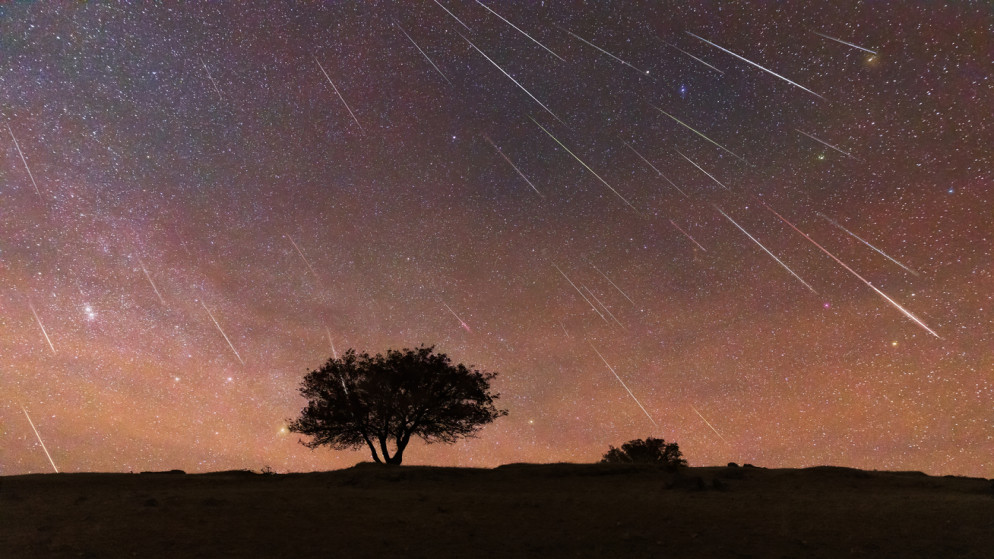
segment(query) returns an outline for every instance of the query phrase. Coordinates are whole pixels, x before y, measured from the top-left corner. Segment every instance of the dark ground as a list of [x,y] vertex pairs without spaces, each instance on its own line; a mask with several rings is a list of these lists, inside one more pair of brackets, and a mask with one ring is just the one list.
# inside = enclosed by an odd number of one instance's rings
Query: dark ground
[[679,476],[650,467],[570,464],[520,465],[492,469],[362,466],[326,473],[263,475],[244,472],[201,474],[43,474],[0,478],[0,558],[99,557],[674,557],[788,558],[847,557],[897,558],[994,557],[994,486],[989,479],[929,476],[914,472],[874,472],[832,467],[770,470],[759,468],[689,468]]

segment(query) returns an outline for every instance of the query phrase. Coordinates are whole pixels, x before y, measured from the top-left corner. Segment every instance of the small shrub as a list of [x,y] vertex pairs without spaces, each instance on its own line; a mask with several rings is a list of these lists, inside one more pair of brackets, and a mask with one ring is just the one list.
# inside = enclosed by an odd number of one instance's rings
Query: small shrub
[[601,463],[653,464],[673,469],[687,466],[687,461],[682,458],[682,454],[678,447],[677,443],[666,443],[664,439],[658,439],[650,437],[644,440],[638,439],[629,441],[620,448],[610,447],[608,452],[603,456]]

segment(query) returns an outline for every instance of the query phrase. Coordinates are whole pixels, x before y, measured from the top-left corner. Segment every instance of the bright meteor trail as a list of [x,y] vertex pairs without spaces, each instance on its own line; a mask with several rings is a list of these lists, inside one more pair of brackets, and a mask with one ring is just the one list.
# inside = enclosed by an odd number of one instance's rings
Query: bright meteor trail
[[223,97],[216,81],[212,76],[205,62],[204,62],[202,58],[200,60],[205,70],[206,74],[219,98],[223,101]]
[[533,118],[529,116],[533,122],[537,125],[569,154],[579,162],[602,183],[610,189],[613,193],[638,214],[641,216],[644,215],[637,209],[625,198],[590,167],[563,144],[544,127]]
[[601,318],[606,322],[608,321],[603,315],[594,305],[580,290],[560,268],[554,262],[553,265],[559,272],[581,296]]
[[813,34],[838,42],[845,45],[850,46],[855,48],[872,54],[877,55],[877,52],[863,47],[828,35],[826,35],[817,31],[811,30]]
[[201,303],[202,305],[207,312],[210,317],[215,324],[217,328],[224,338],[233,352],[236,356],[241,364],[245,366],[245,362],[242,359],[230,340],[219,324],[210,310],[202,300]]
[[336,359],[338,358],[337,350],[336,350],[329,328],[325,327],[327,339],[328,339],[331,349],[333,353],[333,357]]
[[52,466],[55,473],[59,473],[59,471],[55,464],[40,435],[29,415],[25,407],[22,406],[22,409],[32,428],[41,446]]
[[687,33],[692,36],[739,59],[764,71],[821,99],[826,100],[824,97],[805,87],[797,83],[790,80],[785,77],[743,57],[708,40],[688,31]]
[[707,252],[705,248],[699,243],[687,232],[677,224],[671,219],[668,221],[679,231],[687,238],[703,251]]
[[394,23],[422,55],[429,63],[443,78],[447,82],[452,85],[451,81],[447,77],[424,51],[414,40],[399,23],[395,22]]
[[594,344],[590,343],[591,347],[600,358],[637,404],[642,410],[652,423],[654,426],[658,426],[649,413],[631,391],[612,367],[593,345]]
[[39,197],[41,197],[40,191],[38,187],[24,155],[14,134],[8,122],[6,126],[14,143],[18,153],[23,163],[36,192]]
[[556,27],[577,39],[603,53],[624,65],[628,66],[641,74],[648,75],[650,71],[644,71],[623,60],[611,53],[585,39],[566,29],[557,25]]
[[630,149],[634,153],[647,165],[685,197],[689,198],[689,196],[679,187],[650,162],[638,151],[628,143],[624,141],[624,145]]
[[762,203],[766,208],[785,223],[804,237],[873,290],[895,308],[926,331],[935,337],[941,339],[939,335],[913,314],[898,303],[856,272],[833,254],[826,249],[774,210],[768,204]]
[[872,249],[914,276],[919,276],[919,273],[909,268],[905,265],[887,254],[880,249],[871,244],[824,214],[818,212],[817,214],[835,226]]
[[659,107],[649,104],[660,112],[696,134],[719,148],[735,157],[741,161],[745,162],[746,160],[703,134],[674,116],[664,111]]
[[628,330],[607,307],[594,293],[590,291],[590,289],[583,285],[584,290],[594,299],[623,330]]
[[591,263],[590,265],[603,277],[621,294],[633,305],[636,303],[619,287],[605,274],[595,266]]
[[299,247],[289,234],[286,234],[287,237],[303,261],[314,276],[315,278],[320,280],[320,278],[309,261],[308,260]]
[[54,346],[43,325],[32,303],[29,300],[29,306],[45,338],[54,355],[56,352]]
[[495,149],[498,153],[518,174],[538,195],[544,198],[544,196],[524,174],[502,151],[488,136],[484,135],[484,137]]
[[712,206],[756,244],[794,277],[807,287],[810,291],[817,294],[813,287],[804,280],[754,237],[717,206]]
[[323,66],[314,54],[312,56],[336,94],[338,96],[361,131],[364,131],[361,125],[353,112],[339,91],[337,87],[333,82]]
[[472,32],[473,30],[444,6],[436,0],[434,0],[436,4],[440,7],[449,15],[469,31]]
[[691,404],[691,407],[693,410],[705,423],[722,441],[731,446],[728,442],[700,412]]
[[467,332],[472,333],[471,329],[466,322],[461,319],[461,317],[445,303],[443,301],[443,305],[460,323],[461,327],[467,331]]
[[812,135],[802,131],[799,129],[794,129],[798,132],[809,138],[818,142],[851,158],[856,158],[851,154],[841,149]]
[[516,80],[481,50],[467,38],[461,34],[460,36],[469,43],[471,47],[477,51],[502,73],[513,82],[533,100],[558,121],[565,124],[558,116],[542,103]]
[[150,275],[146,267],[140,257],[138,259],[141,268],[146,278],[150,285],[162,304],[165,305],[166,303],[163,297],[157,288]]
[[724,72],[703,60],[676,46],[669,43],[663,42],[671,47],[688,56],[696,61],[713,70],[724,76]]
[[536,44],[554,56],[561,61],[565,62],[565,59],[551,50],[543,44],[532,37],[527,33],[513,24],[495,11],[478,0],[476,0],[478,4],[522,34]]
[[695,167],[706,175],[713,180],[713,181],[726,190],[730,190],[728,187],[716,179],[716,178],[701,167],[695,162],[678,150],[675,150],[678,154],[689,162]]

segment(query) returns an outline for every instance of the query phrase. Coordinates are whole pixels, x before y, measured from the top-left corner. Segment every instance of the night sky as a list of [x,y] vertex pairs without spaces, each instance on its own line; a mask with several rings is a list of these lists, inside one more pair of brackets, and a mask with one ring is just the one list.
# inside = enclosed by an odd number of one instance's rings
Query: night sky
[[472,439],[448,446],[411,443],[406,463],[486,467],[510,462],[595,461],[611,446],[650,435],[678,442],[692,466],[744,462],[771,467],[846,466],[994,477],[994,170],[994,11],[982,2],[597,3],[519,3],[431,0],[420,2],[134,6],[19,3],[0,11],[0,474],[53,471],[38,435],[60,471],[214,470],[240,468],[302,471],[348,467],[369,454],[306,449],[284,426],[305,404],[297,389],[305,373],[348,347],[371,353],[428,343],[459,362],[500,373],[495,385],[510,413]]

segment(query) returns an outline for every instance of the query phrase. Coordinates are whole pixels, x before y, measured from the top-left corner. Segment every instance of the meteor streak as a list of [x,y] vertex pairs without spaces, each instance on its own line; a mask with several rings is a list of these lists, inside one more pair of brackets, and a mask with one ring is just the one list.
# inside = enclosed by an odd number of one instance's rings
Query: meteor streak
[[560,56],[532,37],[499,14],[478,0],[476,0],[478,4],[496,16],[538,45],[561,61],[565,62],[565,60]]
[[830,218],[824,214],[817,212],[817,215],[825,219],[843,231],[872,249],[899,266],[906,271],[917,277],[919,273],[909,268],[902,263],[893,258],[881,250],[847,229],[843,226]]
[[724,72],[710,64],[699,58],[682,49],[664,41],[664,43],[706,66],[707,67],[723,75]]
[[644,71],[623,60],[611,53],[564,28],[560,26],[556,25],[556,27],[588,45],[609,56],[619,62],[633,69],[641,74],[649,75],[649,71]]
[[544,198],[544,196],[535,186],[523,173],[502,151],[488,136],[484,135],[484,137],[495,149],[498,153],[519,175],[522,179],[526,181],[531,188],[540,196]]
[[603,277],[620,293],[633,305],[636,303],[619,287],[605,274],[601,271],[595,266],[591,263],[589,264]]
[[319,67],[336,94],[341,100],[361,131],[364,131],[361,125],[353,112],[333,82],[323,66],[314,54],[312,57]]
[[603,315],[593,304],[555,263],[552,264],[559,272],[581,296],[602,319],[606,322],[608,321]]
[[813,287],[804,280],[749,233],[722,210],[717,206],[712,206],[741,231],[785,269],[809,289],[813,293],[817,294]]
[[138,257],[139,264],[145,276],[162,304],[165,305],[166,303],[164,299],[154,283],[150,275],[141,258]]
[[703,251],[707,252],[706,249],[699,243],[686,231],[677,224],[671,219],[668,221],[679,231],[687,238]]
[[637,209],[617,191],[584,162],[556,138],[544,127],[533,118],[529,116],[530,119],[537,125],[569,154],[579,162],[602,183],[606,186],[618,197],[638,214],[644,217],[642,213]]
[[626,147],[627,147],[634,153],[660,176],[665,180],[679,192],[686,197],[689,198],[689,196],[657,168],[650,162],[639,152],[632,146],[626,142],[623,142]]
[[331,349],[333,353],[333,356],[336,360],[338,357],[338,355],[333,341],[331,335],[330,331],[327,327],[326,328],[325,327],[326,333]]
[[943,339],[935,331],[930,328],[921,320],[867,280],[860,275],[834,255],[774,210],[768,204],[762,203],[766,208],[785,223],[804,237],[848,271],[865,284],[908,318],[929,333],[939,339]]
[[824,145],[845,155],[851,158],[855,158],[853,155],[841,149],[818,138],[799,129],[794,129],[798,132]]
[[770,74],[823,100],[827,100],[824,97],[801,85],[788,79],[783,76],[772,71],[733,52],[695,34],[688,31],[686,32],[693,37],[698,39],[743,61],[756,67]]
[[22,409],[32,428],[41,446],[52,466],[55,473],[59,473],[59,471],[55,464],[42,439],[39,433],[29,415],[25,407],[22,406]]
[[598,299],[584,284],[583,287],[586,291],[608,314],[623,330],[628,330],[606,306],[603,302]]
[[6,123],[6,127],[7,127],[11,137],[14,142],[15,146],[28,174],[33,185],[37,195],[41,197],[40,191],[38,187],[24,155],[19,146],[19,143],[13,133],[9,123]]
[[479,53],[491,63],[495,67],[508,78],[512,81],[533,100],[541,106],[546,111],[560,122],[566,124],[558,116],[542,103],[516,80],[481,50],[474,45],[470,40],[461,34],[460,36],[469,43],[471,47]]
[[608,368],[621,384],[653,424],[653,425],[658,427],[657,423],[652,418],[648,412],[611,366],[593,345],[592,343],[588,342],[592,348],[602,360]]
[[404,29],[399,23],[395,22],[394,23],[423,56],[431,65],[443,78],[447,82],[452,86],[452,83],[424,51]]
[[660,112],[696,134],[716,146],[735,157],[741,161],[746,162],[746,160],[740,156],[729,150],[720,144],[711,139],[692,127],[654,105],[650,104]]
[[200,60],[204,68],[208,78],[211,82],[216,92],[221,100],[223,101],[223,97],[220,91],[216,81],[212,76],[205,62],[204,62],[202,58]]
[[472,331],[468,325],[445,303],[443,301],[443,304],[448,311],[460,322],[461,327],[465,329],[467,332],[472,333]]
[[320,278],[312,266],[299,247],[292,238],[289,234],[286,234],[287,238],[289,239],[296,251],[302,259],[316,279],[320,279]]
[[720,186],[726,190],[730,190],[730,189],[701,167],[688,157],[678,150],[675,150],[678,154],[689,162]]
[[731,446],[728,442],[713,426],[691,403],[691,407],[695,412],[708,426],[722,441]]
[[241,364],[245,366],[245,363],[240,356],[230,340],[219,324],[210,310],[202,300],[201,302],[202,306],[203,306],[212,320],[215,324],[217,328],[224,338],[233,352],[236,356]]
[[469,31],[472,32],[472,29],[467,26],[467,25],[444,6],[436,0],[434,0],[436,4],[440,7],[449,15]]
[[41,330],[54,355],[56,352],[54,346],[43,325],[32,303],[29,300],[29,306],[33,314],[35,319]]
[[825,34],[821,33],[817,31],[811,30],[811,32],[822,37],[841,43],[872,54],[877,55],[877,52],[860,46]]

